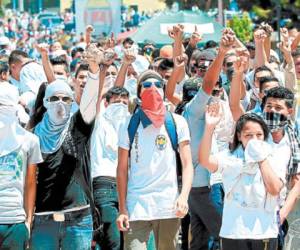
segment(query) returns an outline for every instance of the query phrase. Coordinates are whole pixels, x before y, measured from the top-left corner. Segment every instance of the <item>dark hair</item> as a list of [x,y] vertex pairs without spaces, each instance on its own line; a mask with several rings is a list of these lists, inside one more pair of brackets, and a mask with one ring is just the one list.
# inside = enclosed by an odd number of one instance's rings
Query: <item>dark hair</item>
[[134,42],[130,37],[126,37],[128,38],[125,38],[122,44],[125,45],[127,43],[131,45],[135,44],[134,43]]
[[158,70],[164,71],[165,70],[169,70],[173,68],[174,67],[174,63],[172,59],[166,58],[164,58],[160,63],[158,66]]
[[276,77],[272,76],[264,76],[266,77],[261,77],[259,80],[259,88],[261,93],[262,91],[262,89],[265,84],[269,82],[277,82],[279,85],[279,81]]
[[109,102],[112,97],[112,96],[116,95],[118,96],[123,95],[127,97],[129,97],[129,93],[126,88],[122,87],[115,86],[111,88],[107,91],[107,92],[105,96],[107,102]]
[[215,48],[218,46],[218,43],[213,40],[210,40],[206,42],[204,48],[204,49]]
[[80,47],[76,47],[72,49],[71,53],[71,57],[74,58],[74,56],[75,56],[77,52],[82,52],[80,53],[84,52],[84,49]]
[[41,84],[38,91],[35,103],[35,106],[34,104],[32,115],[27,126],[27,129],[31,130],[32,129],[42,120],[44,113],[48,110],[44,107],[43,103],[43,99],[45,95],[45,93],[47,86],[47,82],[46,84],[45,82]]
[[7,73],[9,70],[9,66],[7,62],[0,61],[0,74],[5,73]]
[[236,54],[232,52],[227,54],[226,54],[223,61],[223,66],[225,66],[229,57],[237,55]]
[[54,66],[55,65],[63,65],[66,72],[67,73],[69,73],[69,67],[68,63],[65,59],[64,57],[58,56],[59,57],[54,57],[50,59],[50,63]]
[[295,58],[300,56],[300,48],[297,48],[296,50],[292,52],[292,56],[295,60]]
[[261,108],[264,109],[266,102],[268,98],[273,98],[278,99],[285,100],[285,104],[287,107],[288,108],[293,108],[294,99],[294,95],[292,91],[287,88],[280,86],[279,87],[275,87],[268,90],[266,95],[263,98]]
[[268,71],[272,74],[270,75],[273,76],[273,74],[272,70],[268,67],[264,65],[263,66],[256,68],[254,72],[254,80],[255,82],[256,74],[263,71]]
[[238,147],[241,143],[239,139],[239,136],[247,122],[251,121],[252,122],[258,123],[261,127],[263,131],[264,135],[264,140],[267,140],[269,132],[268,126],[267,126],[262,117],[254,113],[246,113],[240,117],[236,123],[235,132],[232,145],[231,146],[231,152],[234,152]]
[[26,52],[19,50],[16,50],[12,51],[9,57],[8,62],[9,65],[16,63],[21,62],[23,58],[29,58],[29,56]]
[[89,65],[84,63],[81,63],[77,69],[75,73],[75,78],[77,78],[78,74],[82,71],[88,71],[89,67]]

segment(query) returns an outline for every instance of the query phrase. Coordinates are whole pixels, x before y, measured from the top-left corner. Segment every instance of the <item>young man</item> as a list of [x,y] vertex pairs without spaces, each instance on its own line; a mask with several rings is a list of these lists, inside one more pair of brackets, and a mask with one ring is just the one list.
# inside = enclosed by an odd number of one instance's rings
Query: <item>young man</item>
[[0,187],[0,249],[17,250],[25,250],[29,238],[31,225],[32,223],[35,204],[36,188],[36,164],[42,162],[39,141],[37,137],[24,129],[20,126],[17,116],[17,106],[19,99],[19,95],[17,89],[13,86],[6,82],[0,83]]
[[71,115],[71,107],[73,100],[73,93],[67,83],[61,80],[56,80],[47,87],[43,101],[44,105],[47,110],[39,124],[34,128],[34,132],[40,139],[44,162],[39,165],[36,208],[31,245],[32,249],[71,249],[90,250],[93,230],[93,225],[90,206],[92,206],[91,193],[89,142],[93,127],[93,122],[96,115],[99,111],[96,105],[101,99],[105,75],[109,62],[102,64],[100,70],[97,61],[101,53],[100,52],[89,59],[89,71],[87,83],[83,92],[78,110],[75,114]]
[[130,143],[129,124],[132,118],[129,119],[120,130],[119,137],[119,147],[117,177],[117,182],[119,197],[119,206],[120,214],[117,221],[119,230],[124,231],[125,249],[139,250],[146,249],[146,244],[150,233],[153,229],[156,243],[156,248],[162,250],[171,250],[176,248],[176,235],[178,231],[180,222],[178,218],[185,216],[188,210],[187,200],[191,186],[192,178],[192,165],[189,140],[190,142],[189,132],[187,124],[183,118],[177,115],[173,115],[173,119],[176,124],[177,138],[179,146],[179,151],[182,164],[182,189],[179,195],[178,188],[176,166],[176,157],[165,123],[167,112],[163,102],[164,96],[164,86],[162,77],[154,71],[148,70],[141,74],[138,80],[138,86],[137,93],[139,98],[141,98],[141,105],[137,110],[134,116],[139,119],[138,126],[132,143]]
[[98,115],[96,118],[95,125],[91,139],[91,170],[93,181],[93,190],[95,203],[101,214],[101,220],[104,224],[102,239],[96,239],[98,245],[102,250],[107,249],[116,250],[123,249],[122,238],[116,224],[116,220],[118,216],[118,196],[117,192],[116,179],[118,159],[118,134],[120,126],[126,119],[129,115],[128,109],[129,97],[128,91],[122,87],[112,87],[106,94],[106,100],[105,104],[106,108],[102,115]]
[[33,107],[36,97],[39,88],[42,83],[47,81],[44,71],[41,65],[30,59],[27,53],[19,50],[13,50],[10,55],[8,62],[10,69],[11,76],[11,80],[12,84],[18,88],[20,95],[20,104],[27,108],[31,111]]

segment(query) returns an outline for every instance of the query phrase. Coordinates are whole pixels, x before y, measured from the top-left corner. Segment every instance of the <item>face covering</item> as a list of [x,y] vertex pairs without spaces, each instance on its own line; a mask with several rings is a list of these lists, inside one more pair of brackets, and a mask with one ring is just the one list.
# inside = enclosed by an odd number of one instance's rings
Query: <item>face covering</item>
[[287,117],[285,115],[275,112],[263,112],[263,116],[266,123],[271,132],[275,132],[279,130],[284,128],[287,125],[288,121]]
[[16,113],[17,112],[16,108],[12,106],[0,105],[0,157],[8,154],[19,148],[22,144],[24,139],[25,131],[18,123],[18,121]]
[[163,102],[163,89],[160,90],[160,91],[153,86],[152,87],[145,89],[144,90],[141,96],[142,103],[141,107],[144,112],[151,121],[154,127],[158,128],[162,126],[164,124],[166,109]]
[[127,78],[126,83],[125,81],[124,87],[129,91],[130,95],[129,95],[131,99],[135,98],[137,95],[137,79],[134,77],[129,77],[131,78]]
[[109,89],[114,86],[115,80],[116,80],[116,76],[110,75],[109,75],[105,77],[104,84],[104,89],[108,90]]
[[259,101],[260,102],[259,92],[259,88],[255,87],[252,88],[252,93],[251,98],[255,100],[255,101]]
[[71,104],[67,104],[61,101],[57,101],[59,102],[52,102],[54,103],[49,102],[47,109],[47,110],[49,117],[50,120],[53,124],[58,125],[64,124],[69,118],[70,116]]
[[128,106],[126,104],[119,102],[121,103],[113,103],[108,106],[105,111],[104,116],[107,119],[111,122],[116,131],[118,131],[120,126],[120,125],[129,114],[128,110]]

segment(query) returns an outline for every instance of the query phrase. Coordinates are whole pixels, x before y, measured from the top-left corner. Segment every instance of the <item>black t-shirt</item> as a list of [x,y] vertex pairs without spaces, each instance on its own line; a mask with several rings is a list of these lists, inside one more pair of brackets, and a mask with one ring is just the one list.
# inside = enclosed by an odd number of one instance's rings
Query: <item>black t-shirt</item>
[[80,110],[73,115],[71,119],[68,131],[63,143],[59,150],[51,154],[43,154],[44,163],[38,164],[38,169],[36,207],[36,212],[57,211],[76,207],[89,204],[89,201],[82,187],[82,181],[78,180],[78,175],[75,171],[84,176],[86,183],[91,183],[89,145],[89,141],[93,128],[93,124],[86,124],[83,119]]

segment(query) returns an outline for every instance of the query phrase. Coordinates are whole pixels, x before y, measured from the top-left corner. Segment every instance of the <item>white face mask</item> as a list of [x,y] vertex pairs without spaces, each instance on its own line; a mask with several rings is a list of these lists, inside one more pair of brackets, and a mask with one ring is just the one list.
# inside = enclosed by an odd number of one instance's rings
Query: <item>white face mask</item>
[[109,89],[114,86],[115,80],[116,80],[116,76],[110,75],[109,75],[105,77],[104,84],[104,89],[108,90]]
[[127,78],[126,83],[125,81],[124,87],[129,91],[131,99],[132,98],[133,98],[137,96],[137,79],[134,77],[129,77],[131,78]]
[[105,111],[104,115],[107,119],[111,121],[115,129],[118,130],[120,125],[129,114],[127,105],[121,102],[119,103],[113,103],[109,105],[108,106]]
[[2,129],[18,121],[17,115],[17,111],[15,107],[12,106],[0,105],[0,129]]
[[253,87],[252,90],[252,98],[256,101],[260,101],[259,92],[259,88],[255,87]]
[[56,125],[60,125],[64,123],[68,120],[70,116],[71,104],[67,104],[61,101],[56,101],[58,102],[50,102],[48,103],[47,112],[49,116],[50,121]]

